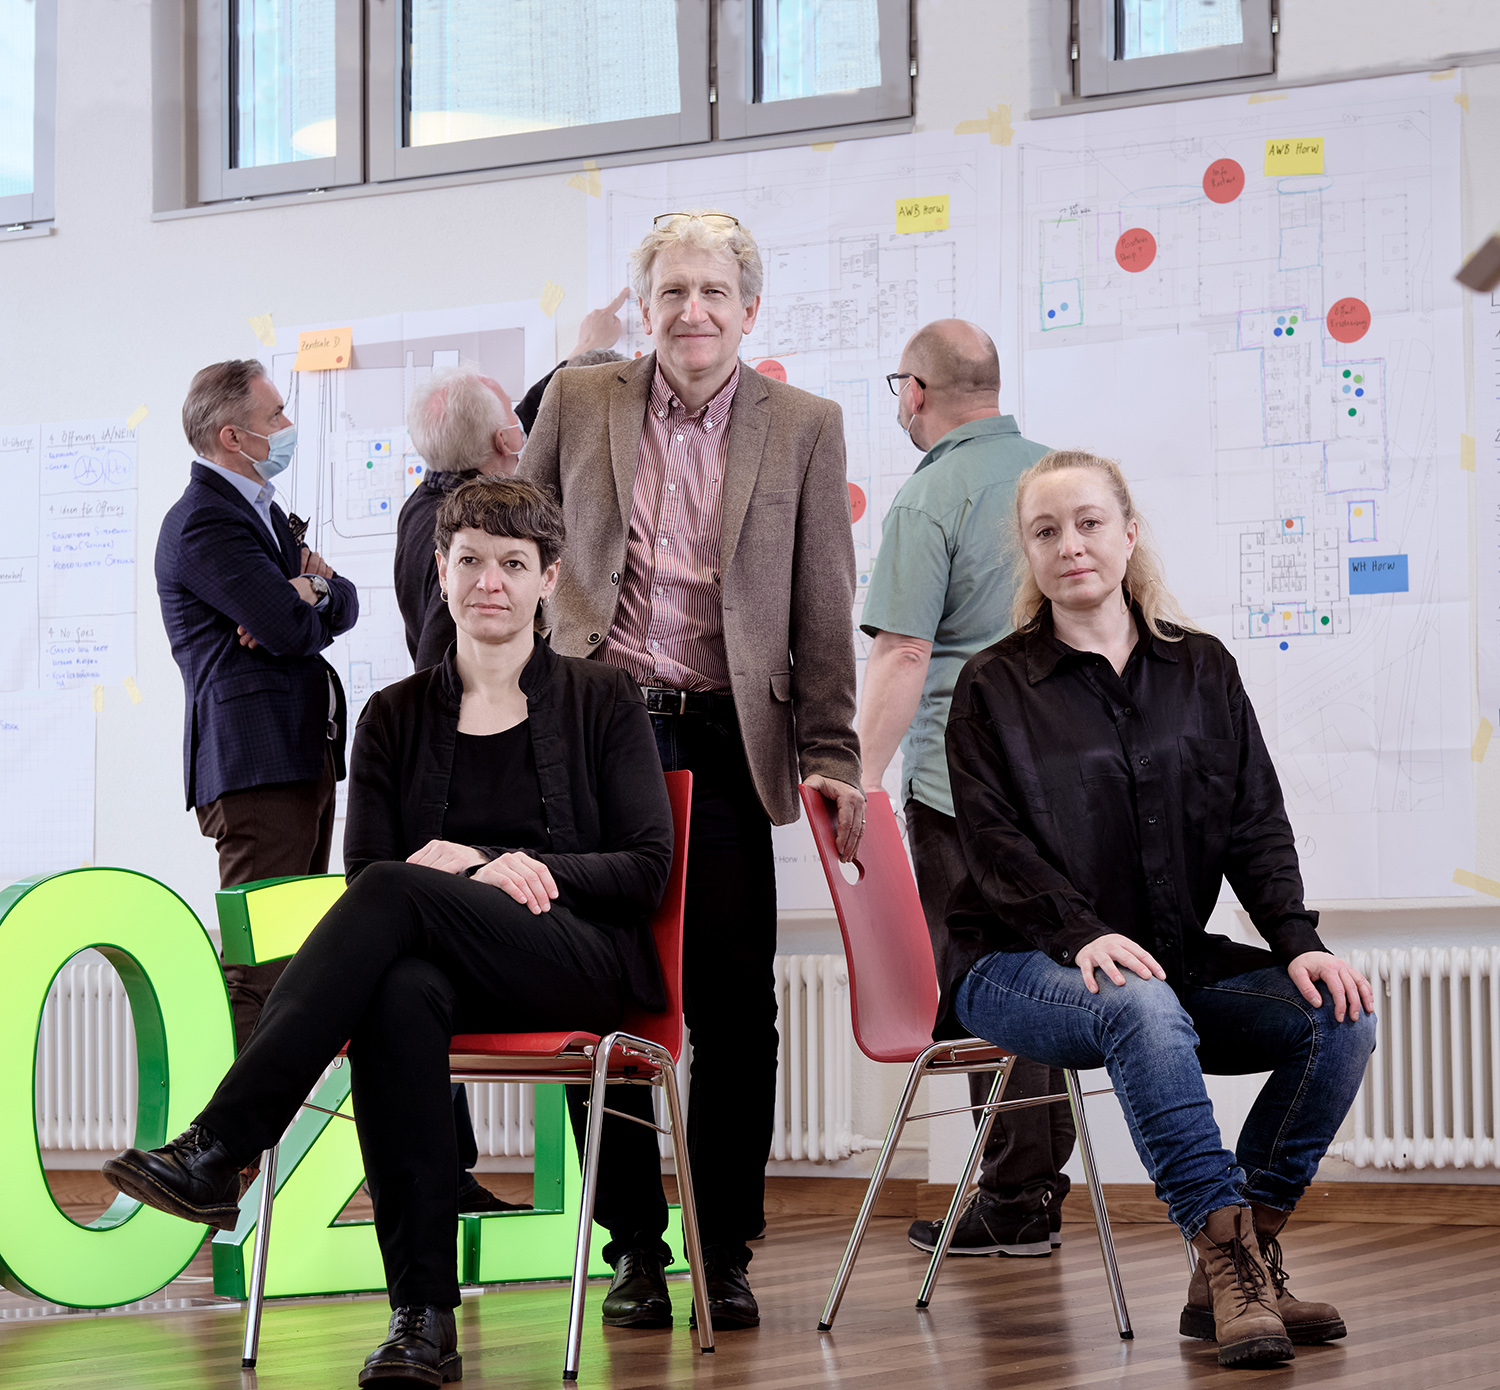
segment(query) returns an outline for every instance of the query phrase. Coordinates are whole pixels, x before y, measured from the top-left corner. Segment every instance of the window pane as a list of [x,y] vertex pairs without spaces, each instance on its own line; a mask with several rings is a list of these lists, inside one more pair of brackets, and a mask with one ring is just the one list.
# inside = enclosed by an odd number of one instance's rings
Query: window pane
[[1240,0],[1115,0],[1116,26],[1116,60],[1172,54],[1217,46],[1240,44],[1243,38]]
[[34,125],[35,0],[0,0],[0,196],[33,193]]
[[414,147],[552,129],[675,114],[680,110],[676,0],[408,0],[409,66],[408,146]]
[[759,101],[766,102],[817,96],[881,85],[878,0],[759,0]]
[[247,168],[336,155],[335,0],[238,0],[234,7],[235,167]]

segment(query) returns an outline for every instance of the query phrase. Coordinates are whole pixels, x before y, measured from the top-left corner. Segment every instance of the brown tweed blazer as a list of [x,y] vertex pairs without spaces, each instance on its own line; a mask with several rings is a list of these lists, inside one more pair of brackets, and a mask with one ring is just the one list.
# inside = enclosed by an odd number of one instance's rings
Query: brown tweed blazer
[[[837,404],[761,375],[742,363],[731,414],[729,450],[723,490],[721,585],[725,642],[737,715],[757,793],[773,824],[798,819],[797,781],[815,772],[859,786],[852,611],[855,573],[841,409]],[[613,623],[622,579],[641,433],[655,369],[654,353],[632,361],[560,371],[551,379],[517,473],[551,489],[561,498],[567,526],[567,548],[559,585],[546,610],[555,651],[576,657],[594,654]]]

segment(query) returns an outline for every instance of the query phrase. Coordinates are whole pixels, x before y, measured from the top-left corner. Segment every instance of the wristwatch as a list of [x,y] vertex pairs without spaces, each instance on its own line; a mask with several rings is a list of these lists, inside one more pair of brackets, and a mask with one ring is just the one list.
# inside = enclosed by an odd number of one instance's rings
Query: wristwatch
[[306,576],[315,595],[320,603],[328,597],[330,590],[328,582],[323,576],[312,574]]

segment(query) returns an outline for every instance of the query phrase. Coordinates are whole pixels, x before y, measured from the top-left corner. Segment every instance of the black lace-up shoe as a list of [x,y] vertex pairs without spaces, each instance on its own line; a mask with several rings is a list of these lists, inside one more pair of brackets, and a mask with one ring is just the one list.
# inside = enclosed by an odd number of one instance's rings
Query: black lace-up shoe
[[534,1210],[530,1204],[514,1204],[497,1197],[469,1173],[462,1173],[460,1177],[459,1210],[461,1215],[484,1215],[509,1211]]
[[194,1125],[160,1149],[147,1151],[131,1148],[103,1164],[103,1175],[120,1191],[155,1209],[220,1230],[231,1230],[238,1224],[241,1162],[236,1160],[218,1138],[202,1126]]
[[390,1320],[387,1338],[367,1358],[357,1380],[360,1387],[383,1381],[393,1387],[404,1385],[437,1386],[462,1379],[462,1358],[458,1351],[454,1313],[450,1308],[427,1305],[413,1305],[395,1308]]
[[[1046,1257],[1052,1253],[1049,1214],[1046,1209],[1019,1215],[1010,1214],[986,1192],[977,1189],[960,1209],[952,1242],[948,1252],[950,1256],[979,1256]],[[928,1253],[935,1251],[941,1236],[943,1221],[917,1220],[909,1227],[908,1240],[913,1247]]]
[[670,1328],[673,1322],[672,1308],[664,1274],[664,1264],[658,1252],[642,1249],[625,1251],[614,1264],[615,1275],[603,1303],[602,1321],[607,1326],[637,1328]]
[[[744,1264],[720,1248],[712,1247],[704,1251],[704,1267],[712,1326],[715,1331],[744,1329],[758,1326],[760,1321],[757,1302],[749,1286]],[[689,1323],[693,1328],[698,1327],[696,1307]]]

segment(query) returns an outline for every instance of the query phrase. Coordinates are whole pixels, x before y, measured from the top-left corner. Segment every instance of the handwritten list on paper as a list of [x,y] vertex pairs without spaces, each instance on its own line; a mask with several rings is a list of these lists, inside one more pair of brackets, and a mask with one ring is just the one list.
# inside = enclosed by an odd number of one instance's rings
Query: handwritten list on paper
[[8,504],[0,515],[0,689],[70,688],[120,682],[135,671],[136,501],[136,447],[134,430],[119,420],[70,422],[0,430],[0,486]]

